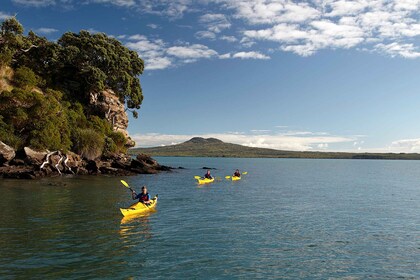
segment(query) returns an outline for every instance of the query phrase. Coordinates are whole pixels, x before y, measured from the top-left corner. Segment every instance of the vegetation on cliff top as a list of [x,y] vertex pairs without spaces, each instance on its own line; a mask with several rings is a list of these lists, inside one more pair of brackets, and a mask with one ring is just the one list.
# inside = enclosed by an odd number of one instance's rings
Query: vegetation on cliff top
[[126,105],[136,118],[143,99],[142,91],[138,76],[144,71],[144,63],[137,53],[128,49],[117,40],[101,33],[95,35],[83,30],[78,33],[66,32],[55,43],[30,31],[26,36],[22,26],[14,17],[1,22],[0,40],[0,140],[17,149],[27,146],[37,149],[72,151],[82,154],[87,158],[95,158],[103,154],[118,152],[125,152],[125,136],[120,132],[113,131],[111,123],[90,104],[90,95],[110,88],[122,103]]

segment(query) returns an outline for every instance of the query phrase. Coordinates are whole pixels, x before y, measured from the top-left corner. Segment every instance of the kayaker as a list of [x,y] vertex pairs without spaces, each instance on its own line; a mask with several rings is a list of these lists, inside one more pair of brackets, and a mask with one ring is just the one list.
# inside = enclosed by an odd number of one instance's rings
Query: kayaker
[[239,169],[236,169],[236,170],[233,175],[235,177],[241,177],[241,173],[240,173]]
[[205,173],[204,178],[209,179],[213,179],[213,177],[211,175],[210,170],[207,170],[206,175]]
[[139,194],[138,194],[134,191],[133,193],[132,191],[132,196],[133,200],[138,199],[139,199],[139,202],[141,202],[145,204],[149,204],[151,203],[151,199],[149,193],[147,191],[147,187],[145,186],[142,187],[142,192]]

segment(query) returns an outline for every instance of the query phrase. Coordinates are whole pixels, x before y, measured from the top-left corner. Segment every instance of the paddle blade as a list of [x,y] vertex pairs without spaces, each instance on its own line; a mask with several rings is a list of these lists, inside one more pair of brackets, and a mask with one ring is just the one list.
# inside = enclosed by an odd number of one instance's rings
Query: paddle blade
[[121,180],[121,182],[125,187],[130,188],[130,187],[127,182],[126,182],[123,180]]
[[194,176],[194,178],[198,180],[199,179],[201,179],[201,176]]
[[230,179],[232,177],[230,176],[225,176],[226,179]]
[[244,172],[241,174],[245,175],[249,172]]

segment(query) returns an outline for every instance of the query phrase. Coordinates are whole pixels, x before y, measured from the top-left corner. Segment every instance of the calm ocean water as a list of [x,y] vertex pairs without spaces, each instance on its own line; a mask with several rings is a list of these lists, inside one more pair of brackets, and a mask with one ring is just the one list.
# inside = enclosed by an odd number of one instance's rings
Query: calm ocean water
[[[52,178],[35,181],[0,180],[0,279],[28,278],[105,279],[373,279],[420,279],[420,161],[392,161],[268,159],[184,158],[158,158],[162,164],[188,168],[169,173],[120,178],[112,177],[96,177]],[[143,184],[148,185],[150,194],[159,194],[157,212],[123,222],[119,208],[132,204],[129,191],[120,184],[119,179],[124,179],[137,189]],[[250,172],[240,182],[222,180],[206,186],[198,186],[192,176],[204,174],[203,166],[215,167],[214,175],[224,177],[237,168]]]

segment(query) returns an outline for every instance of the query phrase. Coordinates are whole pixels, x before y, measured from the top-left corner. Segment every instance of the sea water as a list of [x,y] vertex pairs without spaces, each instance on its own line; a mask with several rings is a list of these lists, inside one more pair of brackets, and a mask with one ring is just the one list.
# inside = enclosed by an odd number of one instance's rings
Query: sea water
[[[420,279],[420,161],[323,160],[311,159],[240,159],[218,158],[175,158],[163,157],[158,159],[161,164],[185,168],[155,175],[141,175],[125,178],[98,176],[49,178],[38,180],[0,180],[0,279],[28,278],[101,279],[374,279]],[[132,202],[129,190],[119,182],[122,178],[138,191],[142,185],[147,185],[151,195],[160,194],[156,212],[123,221],[119,208],[129,206]],[[197,185],[194,176],[205,174],[204,166],[217,168],[211,172],[218,180],[208,185]],[[224,177],[233,173],[236,168],[249,172],[239,181],[228,181]]]

